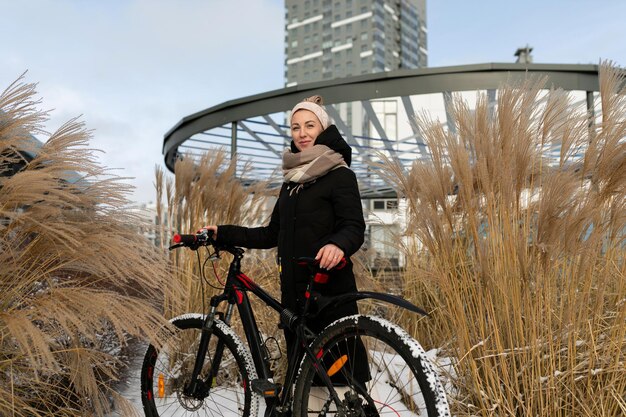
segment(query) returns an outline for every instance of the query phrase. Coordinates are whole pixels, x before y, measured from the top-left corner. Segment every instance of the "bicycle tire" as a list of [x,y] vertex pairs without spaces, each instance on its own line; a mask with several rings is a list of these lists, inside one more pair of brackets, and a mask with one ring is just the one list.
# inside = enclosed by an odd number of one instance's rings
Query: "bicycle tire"
[[201,331],[205,316],[200,314],[187,314],[172,319],[171,323],[177,328],[176,337],[169,337],[160,350],[151,345],[147,349],[141,371],[141,397],[146,417],[187,416],[227,416],[256,417],[259,409],[259,396],[250,389],[250,381],[256,379],[256,371],[249,351],[230,327],[220,320],[215,320],[212,329],[212,335],[201,376],[202,379],[208,374],[218,341],[223,342],[224,350],[220,368],[207,397],[201,400],[186,397],[182,392],[183,387],[187,384],[194,365]]
[[[341,368],[333,378],[341,374],[342,386],[332,381],[342,404],[338,407],[331,399],[327,389],[316,375],[314,361],[307,356],[303,359],[294,392],[293,417],[308,417],[320,415],[326,406],[325,415],[341,417],[359,416],[370,417],[398,416],[407,417],[412,416],[449,417],[450,413],[444,389],[433,366],[427,358],[424,349],[405,331],[398,326],[378,317],[355,315],[334,321],[312,343],[312,350],[329,371],[335,363]],[[362,352],[367,356],[359,357],[359,342],[363,348]]]

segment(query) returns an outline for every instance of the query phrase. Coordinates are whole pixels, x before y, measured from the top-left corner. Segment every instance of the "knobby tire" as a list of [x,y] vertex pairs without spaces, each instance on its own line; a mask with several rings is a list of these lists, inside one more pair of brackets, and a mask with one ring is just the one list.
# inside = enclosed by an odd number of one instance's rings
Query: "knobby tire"
[[189,381],[197,353],[204,316],[199,314],[187,314],[171,320],[172,324],[177,328],[176,337],[169,337],[160,350],[150,344],[145,355],[141,373],[141,397],[146,417],[206,416],[215,417],[233,416],[250,417],[257,417],[260,396],[250,389],[250,381],[258,378],[249,352],[241,340],[232,329],[220,320],[213,323],[211,340],[200,377],[204,379],[209,373],[218,342],[222,342],[224,347],[220,368],[212,382],[209,395],[202,399],[187,398],[183,393],[183,389]]
[[327,389],[316,374],[314,361],[307,357],[303,360],[294,393],[293,417],[308,417],[319,416],[325,408],[325,416],[336,417],[362,416],[367,417],[414,417],[418,416],[439,417],[449,417],[450,413],[443,387],[433,366],[427,358],[424,349],[400,327],[380,318],[356,315],[338,320],[327,327],[313,343],[312,350],[319,358],[324,369],[328,371],[335,363],[340,370],[331,378],[341,402],[339,407],[331,400]]

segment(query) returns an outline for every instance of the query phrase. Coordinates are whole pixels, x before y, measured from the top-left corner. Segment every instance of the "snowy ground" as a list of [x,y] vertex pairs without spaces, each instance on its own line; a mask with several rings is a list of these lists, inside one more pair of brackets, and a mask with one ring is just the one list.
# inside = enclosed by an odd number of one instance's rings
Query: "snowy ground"
[[[132,404],[137,412],[138,415],[143,416],[143,410],[140,395],[140,373],[144,354],[147,346],[143,344],[138,345],[132,347],[132,355],[130,359],[129,372],[122,381],[119,382],[115,387],[116,391],[120,394]],[[107,417],[118,417],[122,414],[118,412],[113,412]]]
[[[143,410],[140,395],[140,371],[146,346],[144,345],[138,345],[134,347],[129,368],[131,370],[123,381],[120,382],[116,387],[117,392],[121,394],[135,409],[138,416],[143,416]],[[451,361],[447,358],[438,357],[438,350],[432,350],[427,352],[427,356],[436,367],[439,374],[444,377],[444,381],[449,377],[452,370]],[[122,414],[118,411],[110,413],[108,417],[118,417]],[[265,411],[263,404],[257,415],[263,416]],[[444,382],[444,387],[449,393],[450,389],[450,385]],[[383,390],[386,388],[380,388]]]

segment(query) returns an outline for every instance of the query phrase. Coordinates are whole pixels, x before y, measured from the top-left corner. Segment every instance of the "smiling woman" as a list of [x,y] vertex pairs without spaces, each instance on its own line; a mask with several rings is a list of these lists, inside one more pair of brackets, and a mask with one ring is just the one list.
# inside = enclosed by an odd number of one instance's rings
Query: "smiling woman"
[[[356,283],[350,258],[360,247],[364,240],[365,225],[356,177],[349,167],[351,162],[351,148],[342,137],[323,107],[323,99],[319,96],[313,96],[296,104],[291,111],[290,126],[292,140],[290,146],[283,152],[283,183],[268,226],[253,228],[231,225],[205,226],[216,234],[218,242],[230,245],[264,249],[278,246],[278,261],[281,272],[281,296],[283,305],[299,313],[304,306],[306,286],[308,282],[308,270],[297,265],[297,260],[302,257],[315,257],[322,268],[331,269],[345,258],[348,264],[343,268],[330,272],[331,277],[329,283],[323,291],[323,295],[336,295],[356,291]],[[321,315],[313,330],[319,331],[336,319],[359,312],[355,301]],[[293,335],[286,331],[288,358],[293,354]]]

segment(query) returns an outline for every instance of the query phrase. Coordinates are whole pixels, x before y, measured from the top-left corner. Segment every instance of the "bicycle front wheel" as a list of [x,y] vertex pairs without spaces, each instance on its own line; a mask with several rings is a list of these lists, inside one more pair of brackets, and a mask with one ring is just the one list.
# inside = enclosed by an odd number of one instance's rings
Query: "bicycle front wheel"
[[[249,389],[251,380],[256,379],[256,373],[251,356],[241,340],[226,324],[217,319],[214,323],[205,361],[199,378],[205,382],[204,393],[192,397],[185,395],[184,389],[189,382],[196,358],[204,319],[203,315],[188,314],[170,320],[177,329],[176,335],[168,338],[160,350],[150,345],[145,355],[141,373],[141,397],[146,417],[209,416],[229,416],[256,417],[259,403],[259,396]],[[212,367],[216,353],[222,357],[217,372],[213,372]]]
[[368,316],[354,315],[337,321],[327,327],[313,343],[312,347],[325,372],[329,375],[339,399],[338,405],[332,398],[328,389],[317,374],[314,361],[307,356],[303,361],[295,389],[293,409],[295,417],[308,417],[326,415],[341,417],[357,416],[370,417],[413,417],[417,416],[438,417],[450,416],[446,396],[437,374],[425,355],[423,348],[401,328],[383,319]]

